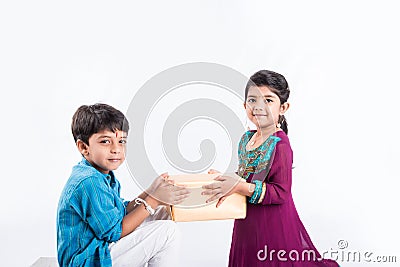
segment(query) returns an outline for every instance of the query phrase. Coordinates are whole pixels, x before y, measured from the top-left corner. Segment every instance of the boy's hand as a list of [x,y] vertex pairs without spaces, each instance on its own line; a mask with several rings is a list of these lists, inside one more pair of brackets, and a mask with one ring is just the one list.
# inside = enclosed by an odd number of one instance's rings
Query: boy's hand
[[189,191],[184,187],[179,186],[175,186],[173,181],[168,179],[168,174],[164,173],[155,179],[151,185],[146,191],[148,194],[158,202],[158,205],[176,205],[181,203],[185,199],[189,196]]
[[146,193],[150,195],[154,194],[154,193],[159,186],[168,178],[168,173],[163,173],[153,181],[153,182],[148,189],[145,190]]

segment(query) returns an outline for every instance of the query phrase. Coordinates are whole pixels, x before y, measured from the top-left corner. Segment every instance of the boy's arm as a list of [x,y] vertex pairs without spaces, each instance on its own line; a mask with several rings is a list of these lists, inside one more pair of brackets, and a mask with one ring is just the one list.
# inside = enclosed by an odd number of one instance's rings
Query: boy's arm
[[[145,204],[136,205],[135,207],[135,203],[136,202],[132,201],[128,204],[127,208],[127,212],[129,207],[132,210],[124,216],[122,222],[122,229],[121,238],[129,234],[135,230],[150,214],[146,209],[144,205]],[[159,204],[155,199],[149,196],[144,192],[138,196],[141,198],[145,200],[153,209],[156,209]]]
[[[127,214],[131,212],[136,209],[137,205],[136,205],[134,200],[133,200],[129,202],[126,208],[126,212]],[[149,196],[148,195],[146,192],[142,192],[138,197],[138,198],[145,199]]]
[[[188,197],[189,191],[182,187],[174,187],[171,181],[165,181],[166,174],[161,174],[153,183],[151,187],[158,198],[153,197],[145,192],[141,193],[138,198],[144,199],[154,210],[160,205],[165,205],[164,203],[178,204]],[[120,238],[125,236],[135,230],[150,214],[145,207],[143,203],[135,206],[135,201],[130,201],[126,207],[126,214],[122,220],[122,232]],[[165,201],[163,202],[157,199],[165,199]]]
[[115,195],[104,183],[99,183],[99,179],[94,175],[86,178],[81,182],[79,184],[71,195],[70,200],[70,205],[78,214],[85,223],[87,223],[90,228],[98,239],[107,241],[108,242],[115,242],[120,239],[122,232],[122,221],[126,212],[126,207],[118,203],[116,206]]

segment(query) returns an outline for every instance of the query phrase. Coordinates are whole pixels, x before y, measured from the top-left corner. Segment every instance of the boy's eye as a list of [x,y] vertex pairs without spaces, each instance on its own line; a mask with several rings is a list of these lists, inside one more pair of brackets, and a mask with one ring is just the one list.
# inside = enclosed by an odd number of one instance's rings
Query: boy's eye
[[111,142],[107,139],[103,139],[105,140],[101,140],[100,143],[109,143]]
[[127,142],[127,140],[123,139],[121,140],[120,141],[121,144],[126,144]]
[[269,103],[274,101],[271,99],[265,99],[265,102]]

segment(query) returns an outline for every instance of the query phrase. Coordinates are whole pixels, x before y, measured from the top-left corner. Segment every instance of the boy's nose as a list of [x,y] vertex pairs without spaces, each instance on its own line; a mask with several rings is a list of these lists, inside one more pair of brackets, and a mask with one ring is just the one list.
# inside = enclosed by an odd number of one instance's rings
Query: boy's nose
[[113,153],[117,154],[121,152],[121,148],[117,145],[119,144],[114,144],[111,148],[111,153]]

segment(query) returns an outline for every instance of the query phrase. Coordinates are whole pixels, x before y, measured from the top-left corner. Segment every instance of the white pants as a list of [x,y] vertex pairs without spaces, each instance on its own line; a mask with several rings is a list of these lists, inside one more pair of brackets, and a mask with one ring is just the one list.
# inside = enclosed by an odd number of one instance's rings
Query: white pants
[[174,267],[178,266],[179,234],[176,223],[170,220],[169,214],[166,212],[165,207],[162,206],[158,208],[153,216],[149,216],[142,224],[131,233],[118,241],[110,244],[109,247],[112,259],[113,266],[117,266],[142,267],[146,266],[151,267]]

